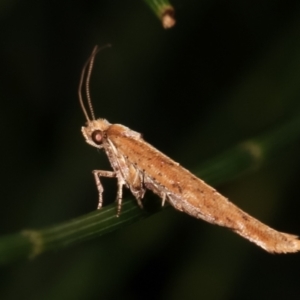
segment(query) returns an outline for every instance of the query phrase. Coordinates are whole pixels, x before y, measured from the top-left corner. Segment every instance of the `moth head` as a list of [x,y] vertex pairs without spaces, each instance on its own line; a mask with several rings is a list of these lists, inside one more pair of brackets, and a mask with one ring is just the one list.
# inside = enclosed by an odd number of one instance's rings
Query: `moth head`
[[[100,119],[96,120],[95,117],[91,100],[89,88],[90,79],[95,57],[98,52],[102,49],[111,46],[107,45],[101,48],[94,47],[93,51],[89,58],[86,62],[82,70],[79,85],[78,91],[79,101],[83,112],[87,121],[86,126],[82,127],[82,132],[87,143],[93,146],[99,148],[103,148],[102,144],[106,137],[106,131],[111,124],[104,119]],[[88,111],[86,108],[84,102],[84,98],[82,94],[83,83],[85,83],[85,98],[87,103]]]
[[107,133],[106,132],[110,125],[111,125],[107,120],[103,119],[100,119],[96,120],[88,121],[86,126],[83,126],[81,130],[82,130],[83,135],[87,143],[97,148],[102,148],[103,141],[107,138],[106,137]]

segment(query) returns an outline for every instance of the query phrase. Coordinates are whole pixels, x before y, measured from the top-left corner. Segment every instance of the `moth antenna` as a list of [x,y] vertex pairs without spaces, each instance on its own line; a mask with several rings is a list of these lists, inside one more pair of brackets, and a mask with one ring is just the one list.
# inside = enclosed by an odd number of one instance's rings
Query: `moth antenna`
[[[90,80],[93,67],[96,54],[101,50],[108,47],[112,47],[110,46],[112,45],[108,44],[100,48],[96,45],[93,50],[90,56],[84,65],[81,73],[79,85],[78,90],[79,101],[83,112],[87,121],[90,122],[91,120],[88,113],[86,108],[85,107],[82,95],[82,88],[85,76],[86,74],[85,87],[86,97],[91,116],[92,120],[96,120],[95,119],[92,103],[91,100],[89,87],[90,85]],[[88,69],[86,73],[86,71],[87,67]]]
[[[90,122],[90,118],[89,117],[86,109],[84,103],[82,95],[82,87],[84,79],[86,68],[90,60],[90,57],[85,63],[82,69],[79,83],[78,92],[79,101],[83,112],[87,121]],[[94,48],[95,49],[97,46]],[[94,53],[94,50],[93,51]]]
[[99,50],[98,51],[98,46],[95,46],[89,60],[88,68],[86,77],[85,86],[86,96],[89,108],[91,114],[92,120],[95,120],[95,118],[93,106],[91,101],[90,92],[90,80],[92,71],[94,64],[95,56]]

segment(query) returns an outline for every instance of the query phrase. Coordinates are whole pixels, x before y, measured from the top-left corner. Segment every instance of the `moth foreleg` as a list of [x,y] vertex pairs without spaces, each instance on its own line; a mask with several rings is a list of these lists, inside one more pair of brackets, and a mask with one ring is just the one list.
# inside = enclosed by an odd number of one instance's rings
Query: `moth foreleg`
[[99,196],[98,206],[97,209],[101,209],[103,202],[103,192],[104,190],[100,180],[100,176],[101,177],[115,178],[116,177],[116,173],[112,171],[94,170],[93,173],[95,180]]

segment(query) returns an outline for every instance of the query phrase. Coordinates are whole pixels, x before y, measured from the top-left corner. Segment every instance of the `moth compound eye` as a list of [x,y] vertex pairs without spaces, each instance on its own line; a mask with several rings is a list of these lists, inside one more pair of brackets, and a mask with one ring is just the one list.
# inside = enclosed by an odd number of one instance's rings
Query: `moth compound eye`
[[98,145],[100,145],[102,142],[103,135],[102,131],[98,130],[96,130],[92,133],[91,137],[94,143]]

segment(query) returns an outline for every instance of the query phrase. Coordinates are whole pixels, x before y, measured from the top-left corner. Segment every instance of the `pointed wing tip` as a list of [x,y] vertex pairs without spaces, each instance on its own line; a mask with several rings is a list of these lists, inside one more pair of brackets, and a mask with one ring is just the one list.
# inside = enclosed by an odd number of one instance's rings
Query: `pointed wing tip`
[[278,254],[282,253],[283,254],[291,253],[295,253],[300,251],[300,241],[298,236],[290,234],[282,233],[281,232],[282,236],[281,240],[268,247],[265,248],[265,250],[271,253]]

